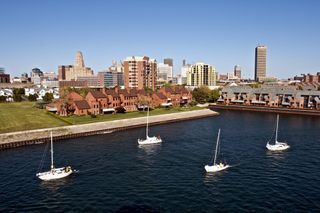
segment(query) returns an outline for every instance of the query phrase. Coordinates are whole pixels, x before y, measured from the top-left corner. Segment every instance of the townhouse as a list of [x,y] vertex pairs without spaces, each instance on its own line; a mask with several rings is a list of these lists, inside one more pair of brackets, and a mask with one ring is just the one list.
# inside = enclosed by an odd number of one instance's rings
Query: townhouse
[[270,86],[263,86],[260,88],[252,88],[249,86],[228,86],[222,89],[221,94],[217,102],[221,104],[234,105],[244,105],[276,107],[297,108],[305,108],[320,109],[320,91],[316,90],[307,90],[299,89],[295,86],[289,86],[274,85]]

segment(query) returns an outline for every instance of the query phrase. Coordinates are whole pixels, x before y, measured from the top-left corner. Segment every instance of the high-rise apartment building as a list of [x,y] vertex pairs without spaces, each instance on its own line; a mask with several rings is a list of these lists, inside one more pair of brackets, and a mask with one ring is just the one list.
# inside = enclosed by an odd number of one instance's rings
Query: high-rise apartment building
[[147,87],[153,90],[157,89],[156,88],[157,74],[157,61],[146,56],[142,57],[138,56],[131,56],[133,57],[128,57],[124,60],[123,64],[124,68],[124,83],[126,88],[132,88],[143,89]]
[[258,45],[255,49],[255,81],[259,81],[259,78],[265,78],[266,76],[266,63],[267,51],[267,47],[262,45]]
[[238,78],[239,79],[241,79],[241,69],[240,65],[235,65],[234,70],[234,76]]
[[187,84],[188,86],[192,86],[199,87],[204,85],[209,86],[215,86],[216,84],[216,79],[215,68],[212,66],[208,64],[200,63],[196,63],[194,66],[193,64],[187,74]]
[[85,66],[83,56],[81,52],[79,50],[76,55],[75,64],[73,65],[60,65],[58,68],[58,73],[59,81],[64,80],[68,81],[73,80],[78,80],[78,77],[92,77],[93,75],[93,70],[90,69],[92,68],[86,67]]

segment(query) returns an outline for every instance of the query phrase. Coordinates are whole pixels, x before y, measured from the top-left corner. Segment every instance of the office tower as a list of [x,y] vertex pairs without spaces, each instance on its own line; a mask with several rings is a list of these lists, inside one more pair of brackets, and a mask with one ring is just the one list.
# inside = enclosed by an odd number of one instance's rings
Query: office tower
[[241,79],[241,69],[240,65],[235,65],[234,70],[234,76],[240,79]]
[[0,68],[0,74],[5,74],[5,68],[1,67]]
[[259,81],[259,78],[263,78],[266,77],[266,61],[267,51],[267,47],[262,45],[258,45],[255,49],[255,81]]
[[10,83],[10,75],[9,74],[5,74],[5,69],[1,67],[0,68],[0,83]]
[[165,58],[164,60],[164,64],[166,64],[172,67],[173,67],[173,59],[169,58]]
[[186,66],[186,60],[184,58],[183,61],[182,65],[183,67]]
[[167,64],[161,63],[160,62],[157,66],[157,80],[162,81],[168,82],[172,80],[173,76],[173,71],[172,67]]
[[85,67],[85,65],[82,53],[79,50],[76,55],[75,62],[75,64],[73,65],[62,65],[58,66],[58,73],[59,81],[62,80],[68,80],[66,81],[74,80],[78,80],[78,77],[92,77],[93,75],[93,71],[91,68],[87,67]]
[[133,88],[142,89],[149,88],[153,90],[156,90],[157,71],[157,61],[146,56],[142,57],[138,56],[131,56],[133,57],[128,57],[124,60],[123,64],[124,68],[124,84],[126,88]]
[[124,86],[124,74],[123,72],[111,71],[110,70],[108,71],[99,72],[98,75],[100,83],[100,85],[104,85],[104,87],[108,88],[112,88],[116,86]]
[[208,64],[201,63],[197,63],[193,65],[192,65],[190,69],[187,74],[187,84],[188,86],[192,86],[199,87],[204,85],[209,86],[215,86],[216,84],[216,79],[215,68],[212,66]]

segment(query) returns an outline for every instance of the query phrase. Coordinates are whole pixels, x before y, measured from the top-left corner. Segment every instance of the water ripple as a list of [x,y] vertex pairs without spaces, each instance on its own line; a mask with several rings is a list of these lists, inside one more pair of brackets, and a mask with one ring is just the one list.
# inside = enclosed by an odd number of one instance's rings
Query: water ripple
[[[232,112],[224,111],[217,117],[150,127],[151,133],[161,133],[164,143],[153,146],[138,146],[136,139],[145,136],[144,128],[68,140],[55,144],[55,165],[60,166],[69,164],[80,171],[62,180],[50,182],[40,182],[35,176],[45,145],[30,146],[11,150],[5,150],[0,153],[0,212],[14,212],[18,211],[29,212],[127,212],[234,212],[301,212],[320,211],[320,172],[318,164],[320,151],[319,123],[317,118],[287,115],[282,117],[279,137],[287,140],[292,148],[286,152],[273,153],[266,150],[265,145],[274,128],[274,115],[265,113]],[[204,166],[212,159],[218,127],[222,129],[220,157],[232,166],[227,170],[216,174],[205,173]],[[44,164],[43,170],[49,169],[49,158]]]

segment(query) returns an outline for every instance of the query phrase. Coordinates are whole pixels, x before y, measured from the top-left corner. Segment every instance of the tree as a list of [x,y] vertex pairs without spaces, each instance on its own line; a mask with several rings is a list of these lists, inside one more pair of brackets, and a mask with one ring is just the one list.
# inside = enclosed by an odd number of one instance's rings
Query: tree
[[220,90],[216,89],[217,90],[212,90],[210,93],[209,101],[211,102],[215,102],[219,99],[220,95]]
[[147,94],[152,94],[153,92],[153,90],[152,89],[148,87],[144,87],[144,91],[145,90]]
[[0,102],[6,102],[6,98],[8,97],[4,96],[0,96]]
[[46,102],[51,102],[53,99],[54,98],[52,93],[45,93],[45,95],[43,97],[43,101]]
[[172,84],[170,83],[165,83],[163,86],[163,87],[168,88],[172,86]]
[[13,96],[13,100],[16,102],[21,102],[22,100],[22,96],[19,94],[14,94]]
[[22,95],[26,94],[25,93],[25,92],[24,88],[14,88],[13,91],[13,100],[16,102],[21,102],[22,100]]
[[120,106],[115,109],[116,113],[125,113],[126,111],[126,109],[122,106]]
[[206,86],[202,86],[198,88],[196,88],[192,91],[192,95],[195,101],[201,104],[205,103],[209,101],[210,97],[211,90]]
[[252,83],[254,84],[250,84],[248,85],[252,88],[260,88],[261,85],[258,83]]
[[25,91],[24,88],[14,88],[13,90],[13,94],[18,95],[25,95]]
[[31,101],[36,101],[38,97],[38,95],[36,94],[31,94],[28,96],[28,100]]

